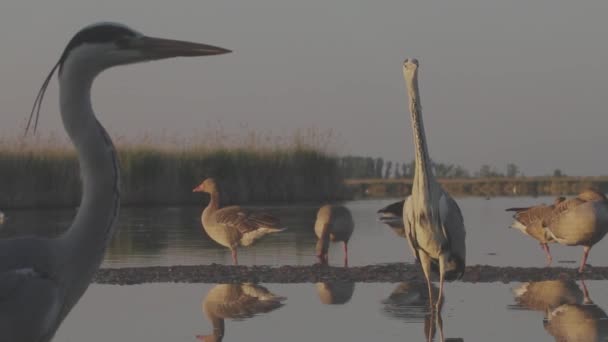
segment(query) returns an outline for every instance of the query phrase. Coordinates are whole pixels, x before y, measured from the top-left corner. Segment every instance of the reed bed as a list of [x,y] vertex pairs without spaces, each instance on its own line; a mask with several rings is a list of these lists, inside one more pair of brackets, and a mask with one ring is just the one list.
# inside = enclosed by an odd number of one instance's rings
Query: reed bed
[[[200,204],[203,200],[202,196],[192,193],[192,189],[207,177],[214,177],[220,182],[224,204],[235,203],[317,201],[340,199],[344,192],[337,157],[327,149],[333,132],[320,132],[316,129],[298,130],[288,138],[273,135],[269,133],[259,134],[251,132],[245,135],[233,136],[216,131],[211,134],[199,134],[204,137],[187,141],[173,138],[144,136],[135,139],[117,138],[116,142],[122,173],[122,203],[126,205],[171,205]],[[80,202],[81,186],[76,153],[66,139],[51,135],[43,138],[27,139],[15,138],[0,140],[0,208],[53,207],[76,206]]]

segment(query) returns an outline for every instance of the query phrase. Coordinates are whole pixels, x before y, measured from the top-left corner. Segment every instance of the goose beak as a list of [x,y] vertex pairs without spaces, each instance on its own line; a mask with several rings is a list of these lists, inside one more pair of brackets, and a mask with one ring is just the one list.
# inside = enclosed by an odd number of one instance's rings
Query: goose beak
[[183,57],[204,56],[224,54],[233,52],[230,50],[215,46],[198,43],[176,40],[143,36],[138,39],[133,41],[131,48],[136,49],[146,56],[151,58],[158,59],[176,57]]

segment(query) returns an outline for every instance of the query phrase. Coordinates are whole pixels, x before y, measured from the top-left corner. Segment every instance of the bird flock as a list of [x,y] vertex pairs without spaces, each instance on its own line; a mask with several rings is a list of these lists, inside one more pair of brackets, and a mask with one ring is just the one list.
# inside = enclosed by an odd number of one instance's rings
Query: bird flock
[[[56,73],[59,83],[59,100],[63,125],[77,151],[83,186],[81,203],[72,224],[64,234],[56,238],[24,237],[0,240],[0,317],[0,330],[4,341],[50,341],[63,320],[86,290],[103,257],[114,230],[120,205],[120,179],[118,159],[111,139],[97,119],[92,107],[90,94],[94,79],[103,71],[115,66],[178,57],[210,56],[231,53],[227,49],[203,44],[150,37],[121,24],[111,23],[98,23],[82,29],[72,38],[44,81],[35,100],[26,130],[36,130],[40,111],[47,86]],[[408,96],[415,155],[415,173],[410,197],[379,210],[380,219],[406,240],[426,279],[429,303],[438,311],[443,301],[444,282],[460,279],[466,270],[466,233],[463,215],[457,203],[442,187],[434,177],[424,127],[418,81],[420,65],[418,59],[406,59],[402,66]],[[604,194],[589,188],[572,199],[558,198],[554,204],[505,209],[515,213],[512,227],[537,240],[547,254],[547,264],[551,262],[549,243],[584,247],[579,271],[583,272],[591,247],[603,238],[608,230],[608,201]],[[210,239],[231,250],[234,265],[238,263],[237,248],[249,246],[265,235],[279,233],[285,229],[277,218],[267,213],[236,206],[221,207],[220,182],[208,177],[192,191],[208,193],[210,199],[201,216],[202,226]],[[225,318],[242,317],[279,308],[283,299],[262,288],[252,285],[223,285],[210,292],[202,307],[213,322],[214,334],[198,337],[210,340],[222,340]],[[354,230],[353,216],[345,206],[328,204],[319,208],[313,230],[317,238],[315,253],[321,263],[328,263],[329,242],[342,242],[344,253],[344,266],[348,266],[348,242]],[[326,304],[345,300],[332,295],[332,286],[319,282],[318,287],[320,297]],[[220,305],[226,301],[252,304],[244,307]],[[431,274],[439,276],[439,290],[431,284]],[[535,289],[528,287],[520,293],[530,293]]]

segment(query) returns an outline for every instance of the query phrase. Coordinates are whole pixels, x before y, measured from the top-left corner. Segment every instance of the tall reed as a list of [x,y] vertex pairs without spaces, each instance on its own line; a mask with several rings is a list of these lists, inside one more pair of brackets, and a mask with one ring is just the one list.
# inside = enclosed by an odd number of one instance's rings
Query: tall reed
[[[251,133],[242,138],[236,139],[218,133],[213,138],[216,142],[155,139],[148,137],[139,138],[136,142],[122,138],[116,139],[122,174],[122,203],[126,205],[177,205],[202,203],[203,199],[190,191],[206,177],[215,177],[221,183],[224,203],[315,201],[338,199],[343,196],[343,182],[336,157],[327,150],[327,141],[332,135],[311,130],[297,133],[289,139]],[[81,187],[77,161],[74,150],[64,141],[53,137],[26,143],[20,140],[0,141],[0,208],[74,206],[79,204]]]

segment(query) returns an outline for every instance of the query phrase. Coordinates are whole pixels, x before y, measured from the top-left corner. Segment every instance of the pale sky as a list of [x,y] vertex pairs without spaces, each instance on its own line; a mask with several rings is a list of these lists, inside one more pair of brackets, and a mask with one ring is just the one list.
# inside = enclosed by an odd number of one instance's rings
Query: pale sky
[[[405,57],[419,57],[422,106],[432,159],[459,164],[474,171],[484,162],[501,168],[513,161],[528,175],[547,174],[557,167],[572,175],[608,175],[605,134],[608,123],[608,1],[524,0],[503,1],[467,0],[462,1],[344,0],[192,0],[188,1],[130,0],[4,0],[0,13],[0,135],[11,135],[23,126],[38,88],[72,35],[82,27],[96,21],[118,21],[149,35],[202,42],[232,49],[235,53],[220,56],[165,61],[115,68],[101,75],[93,89],[93,103],[98,116],[113,137],[155,134],[163,130],[182,137],[192,135],[195,129],[220,120],[225,129],[236,132],[245,124],[254,129],[279,133],[307,127],[331,128],[340,136],[335,145],[338,152],[408,161],[413,158],[413,147],[401,63]],[[52,82],[41,114],[40,133],[62,132],[57,106],[57,81]]]

